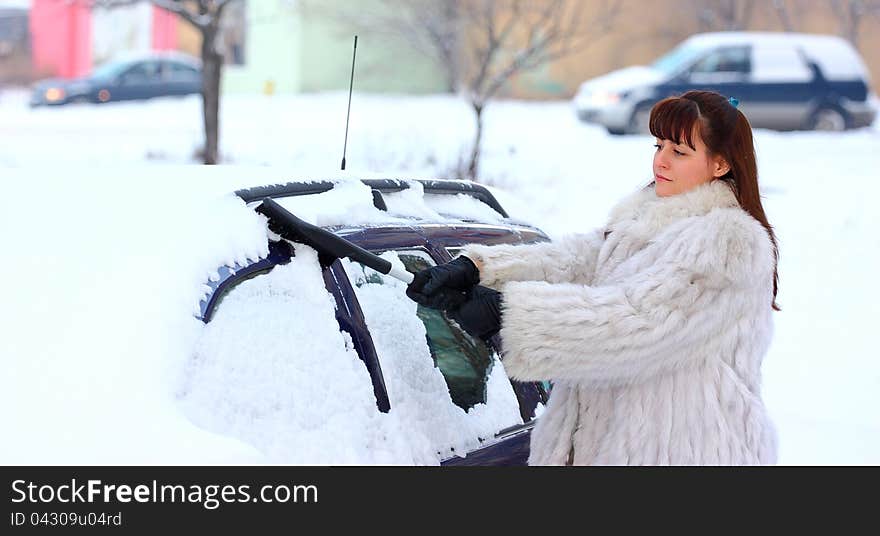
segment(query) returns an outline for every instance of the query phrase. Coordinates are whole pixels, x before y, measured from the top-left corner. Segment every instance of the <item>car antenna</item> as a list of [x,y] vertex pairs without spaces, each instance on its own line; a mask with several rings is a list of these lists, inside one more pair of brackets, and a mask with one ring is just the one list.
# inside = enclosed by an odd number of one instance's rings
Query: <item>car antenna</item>
[[349,123],[350,109],[353,85],[353,80],[355,65],[357,38],[357,34],[354,37],[354,43],[352,64],[350,86],[347,115],[346,120],[345,137],[342,161],[341,164],[341,170],[345,171],[346,162],[346,158],[345,158],[347,146],[347,139]]

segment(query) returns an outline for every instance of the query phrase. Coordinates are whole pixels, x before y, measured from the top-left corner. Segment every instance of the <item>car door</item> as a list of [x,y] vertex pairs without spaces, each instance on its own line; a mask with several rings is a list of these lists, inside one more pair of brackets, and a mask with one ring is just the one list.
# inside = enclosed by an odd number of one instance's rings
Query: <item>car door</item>
[[185,95],[197,93],[201,92],[202,81],[201,72],[194,67],[186,64],[175,61],[165,61],[164,65],[166,76],[166,94],[171,95]]
[[163,86],[161,62],[157,60],[146,60],[135,63],[121,74],[118,78],[118,83],[112,92],[111,100],[141,100],[161,95]]
[[753,72],[751,97],[743,109],[753,127],[759,127],[783,130],[797,129],[804,125],[813,106],[822,95],[816,76],[803,53],[790,42],[781,41],[757,42],[753,50]]

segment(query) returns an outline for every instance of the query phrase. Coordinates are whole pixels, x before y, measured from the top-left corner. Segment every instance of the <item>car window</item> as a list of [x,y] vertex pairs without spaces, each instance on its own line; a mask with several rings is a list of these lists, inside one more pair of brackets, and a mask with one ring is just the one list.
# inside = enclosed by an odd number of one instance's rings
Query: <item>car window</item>
[[754,49],[753,60],[753,80],[757,82],[809,82],[812,77],[812,73],[805,60],[803,53],[790,44],[769,42],[770,43],[758,43]]
[[108,62],[98,67],[93,71],[91,76],[94,78],[107,79],[111,79],[123,72],[129,67],[129,64],[117,62]]
[[[486,401],[486,383],[493,361],[490,351],[484,343],[471,337],[441,311],[417,305],[416,313],[425,328],[427,344],[434,364],[444,376],[453,403],[465,410]],[[409,272],[417,272],[435,264],[426,252],[409,251],[399,253],[398,257]],[[360,287],[370,284],[383,285],[386,278],[373,270],[368,276],[363,264],[358,266],[363,275],[355,279],[355,286]]]
[[[443,457],[480,447],[480,441],[492,438],[499,431],[523,423],[517,397],[498,357],[481,342],[472,338],[441,312],[418,306],[405,295],[406,284],[355,262],[344,260],[343,266],[353,287],[379,358],[390,400],[391,414],[403,418],[414,434],[423,434]],[[436,264],[425,250],[402,250],[383,254],[383,258],[402,268],[414,271]]]
[[166,64],[172,78],[177,79],[185,78],[186,79],[197,78],[199,75],[199,71],[193,67],[175,62],[169,62]]
[[746,74],[751,71],[749,47],[726,47],[720,48],[710,53],[694,64],[691,69],[691,73],[742,73]]
[[124,84],[129,84],[144,83],[154,81],[158,79],[160,66],[159,62],[155,61],[146,61],[136,64],[122,74],[122,80]]
[[[486,384],[493,360],[486,344],[472,337],[441,311],[417,305],[417,315],[425,326],[427,342],[434,362],[443,374],[448,386],[453,403],[464,409],[468,409],[479,403],[486,403]],[[434,265],[433,261],[426,255],[409,252],[399,256],[407,270],[414,273]]]
[[678,74],[684,70],[698,57],[704,52],[704,49],[692,46],[683,45],[673,49],[653,62],[651,67],[668,75]]

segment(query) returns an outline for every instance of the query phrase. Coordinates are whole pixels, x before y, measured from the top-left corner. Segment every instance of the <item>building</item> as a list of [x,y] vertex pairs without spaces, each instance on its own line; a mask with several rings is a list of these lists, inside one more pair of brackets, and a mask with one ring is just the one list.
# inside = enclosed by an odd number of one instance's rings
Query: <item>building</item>
[[[380,0],[241,0],[227,7],[220,44],[227,61],[223,76],[224,93],[283,93],[347,90],[350,81],[353,35],[358,34],[357,68],[354,84],[356,90],[389,93],[437,93],[451,90],[438,65],[427,55],[412,48],[411,44],[389,32],[364,30],[363,19],[380,15],[392,5]],[[619,0],[619,13],[605,33],[597,34],[583,50],[515,76],[499,92],[501,98],[569,98],[583,80],[626,66],[651,62],[693,33],[731,28],[761,31],[784,31],[842,34],[854,40],[876,82],[880,77],[880,10],[855,19],[842,7],[848,3],[817,0],[780,0],[775,2],[692,0]],[[146,2],[111,10],[86,8],[86,2],[55,0],[0,0],[0,81],[11,78],[12,62],[4,57],[4,21],[21,20],[22,9],[29,5],[30,46],[18,45],[19,71],[29,53],[33,78],[50,76],[79,77],[120,52],[177,49],[200,55],[200,34],[185,21]],[[597,10],[606,0],[565,0],[589,10]],[[4,7],[11,5],[19,14],[3,20]],[[721,4],[734,7],[725,21]],[[650,22],[646,22],[645,9],[650,5]]]
[[54,76],[67,78],[85,75],[95,66],[101,64],[120,52],[176,49],[178,45],[177,30],[179,24],[177,17],[148,3],[141,3],[109,10],[105,9],[91,9],[86,2],[64,2],[56,0],[31,0],[30,10],[31,60],[35,78]]

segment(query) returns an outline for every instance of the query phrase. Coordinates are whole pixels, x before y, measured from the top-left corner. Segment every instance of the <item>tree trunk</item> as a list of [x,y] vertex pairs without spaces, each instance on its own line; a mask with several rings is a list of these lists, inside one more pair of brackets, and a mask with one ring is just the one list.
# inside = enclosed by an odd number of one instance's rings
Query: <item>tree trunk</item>
[[219,127],[219,108],[221,71],[223,63],[223,56],[216,51],[214,44],[217,34],[217,29],[212,27],[203,31],[202,53],[203,75],[203,114],[205,138],[205,143],[203,155],[205,165],[218,164]]
[[484,104],[472,103],[472,106],[476,116],[476,133],[471,154],[470,162],[468,167],[466,179],[476,181],[478,176],[479,161],[481,150],[481,145],[483,129],[482,115]]

